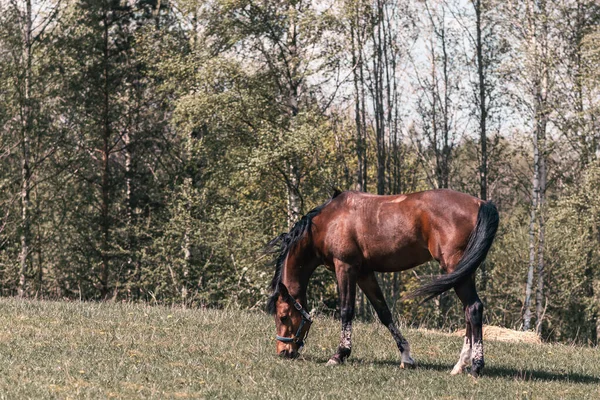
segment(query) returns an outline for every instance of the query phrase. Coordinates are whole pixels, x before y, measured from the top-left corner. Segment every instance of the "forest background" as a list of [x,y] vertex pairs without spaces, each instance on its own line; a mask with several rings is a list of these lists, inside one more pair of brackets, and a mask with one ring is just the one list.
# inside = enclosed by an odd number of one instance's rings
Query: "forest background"
[[[486,309],[486,323],[538,332],[544,339],[596,345],[600,334],[600,67],[600,4],[594,0],[99,0],[0,0],[0,294],[4,296],[94,300],[139,301],[195,307],[264,308],[274,261],[260,253],[266,243],[330,196],[332,187],[384,194],[405,193],[433,188],[450,188],[496,202],[502,218],[496,242],[477,278]],[[463,325],[463,313],[452,292],[424,305],[398,299],[440,271],[435,262],[415,270],[378,276],[396,315],[408,324],[449,330]],[[310,308],[334,314],[337,296],[333,275],[320,268],[309,285]],[[359,317],[374,318],[363,297],[359,296]]]

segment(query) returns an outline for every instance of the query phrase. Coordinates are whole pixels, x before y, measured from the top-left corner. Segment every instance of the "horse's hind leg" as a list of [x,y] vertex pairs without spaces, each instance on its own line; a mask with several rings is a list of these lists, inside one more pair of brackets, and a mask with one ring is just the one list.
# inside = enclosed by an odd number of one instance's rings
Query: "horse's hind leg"
[[[471,361],[471,326],[467,319],[466,326],[466,330],[465,334],[463,347],[460,354],[458,361],[451,372],[451,375],[456,375],[462,373],[466,367],[470,365]],[[465,313],[466,314],[467,307],[464,307]]]
[[470,355],[472,364],[471,373],[474,377],[478,377],[481,373],[484,367],[483,336],[482,328],[483,314],[483,305],[477,294],[473,277],[454,289],[465,308],[465,314],[467,325],[465,340],[459,361],[452,371],[453,374],[461,372],[466,365],[462,357],[468,358]]
[[354,317],[355,309],[357,268],[349,264],[341,262],[340,260],[335,260],[335,270],[339,293],[340,301],[341,321],[342,325],[340,341],[337,351],[329,360],[327,364],[332,365],[342,364],[350,355],[352,346],[351,340],[352,328],[352,321]]
[[390,331],[401,353],[401,367],[409,366],[413,367],[416,365],[414,360],[410,357],[410,346],[407,340],[400,333],[393,321],[392,315],[385,300],[384,296],[373,272],[371,271],[360,276],[358,281],[358,285],[365,294],[373,306],[382,324],[386,326]]

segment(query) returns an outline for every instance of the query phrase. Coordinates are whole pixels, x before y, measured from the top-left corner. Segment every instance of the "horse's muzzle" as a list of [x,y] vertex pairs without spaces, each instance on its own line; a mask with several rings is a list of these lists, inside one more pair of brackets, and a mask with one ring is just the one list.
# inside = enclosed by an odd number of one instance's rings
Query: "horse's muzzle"
[[299,355],[298,351],[292,350],[291,351],[286,349],[287,350],[282,350],[279,354],[279,356],[283,358],[294,359],[298,357]]

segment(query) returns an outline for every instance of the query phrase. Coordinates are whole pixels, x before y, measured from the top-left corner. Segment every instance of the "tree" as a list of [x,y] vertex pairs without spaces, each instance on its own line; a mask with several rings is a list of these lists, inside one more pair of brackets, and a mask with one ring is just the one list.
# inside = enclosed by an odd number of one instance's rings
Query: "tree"
[[[332,21],[327,12],[318,11],[312,3],[302,0],[281,2],[273,1],[259,3],[240,1],[217,2],[208,15],[209,31],[215,52],[237,51],[236,46],[243,45],[247,51],[240,54],[259,77],[270,85],[270,89],[261,92],[274,107],[269,114],[265,114],[263,123],[269,124],[270,136],[266,141],[279,145],[288,140],[295,140],[294,136],[303,134],[296,128],[302,126],[305,113],[322,114],[324,110],[315,108],[313,104],[319,104],[318,95],[322,95],[318,82],[319,76],[337,65],[336,60],[327,58],[329,46],[323,39],[328,38],[335,45],[328,33]],[[301,148],[294,150],[288,146],[284,158],[277,158],[270,167],[277,170],[287,192],[287,205],[288,225],[292,224],[301,215],[303,207],[302,182],[309,161]]]
[[98,287],[100,298],[107,298],[114,287],[117,261],[123,255],[119,249],[128,247],[119,241],[116,232],[123,226],[122,211],[127,215],[127,200],[123,201],[128,185],[122,183],[129,178],[130,170],[122,180],[120,158],[123,153],[127,159],[131,146],[129,142],[131,125],[135,126],[135,112],[128,113],[129,101],[135,102],[135,97],[128,97],[129,79],[133,66],[127,62],[131,56],[132,34],[130,28],[133,10],[130,5],[117,0],[100,2],[83,0],[72,5],[68,10],[61,34],[61,45],[68,49],[62,65],[67,77],[64,88],[69,104],[65,116],[70,122],[73,129],[72,142],[78,151],[74,162],[77,166],[75,179],[70,182],[71,190],[79,192],[76,200],[80,206],[75,210],[68,210],[70,227],[75,233],[76,246],[84,249],[78,262],[91,267],[91,272],[84,268],[78,271],[80,290],[88,290],[87,285]]
[[431,187],[440,188],[449,188],[452,163],[453,151],[458,139],[458,117],[457,113],[458,101],[459,76],[456,72],[458,65],[458,60],[455,56],[457,42],[454,30],[448,26],[446,7],[433,7],[426,1],[423,8],[426,15],[426,28],[429,33],[427,39],[428,75],[417,72],[421,69],[415,62],[416,84],[421,94],[417,101],[417,110],[419,117],[419,136],[413,136],[423,164],[426,170],[429,183]]
[[550,48],[549,16],[546,0],[529,3],[525,6],[525,19],[520,27],[526,52],[525,65],[529,75],[524,79],[527,83],[531,98],[531,115],[533,126],[533,171],[530,222],[529,233],[529,264],[524,305],[523,329],[527,331],[530,327],[531,315],[530,305],[533,286],[534,269],[537,273],[536,304],[536,313],[537,317],[536,332],[541,333],[544,310],[544,298],[545,250],[544,246],[545,232],[545,197],[547,185],[547,176],[546,161],[549,155],[549,148],[546,141],[550,106],[550,95],[552,90],[551,69],[552,56]]
[[22,2],[11,1],[6,3],[6,12],[0,21],[1,28],[6,30],[1,39],[6,52],[7,79],[14,85],[6,87],[6,103],[10,116],[5,125],[8,131],[20,132],[12,137],[17,141],[7,146],[18,149],[19,179],[19,213],[20,220],[18,231],[20,246],[17,291],[19,296],[25,296],[29,285],[29,279],[36,275],[39,282],[43,268],[38,264],[38,272],[34,275],[32,255],[36,252],[41,255],[40,243],[34,243],[34,229],[40,223],[39,218],[40,202],[32,200],[32,193],[47,171],[45,168],[55,152],[55,138],[47,133],[52,127],[50,115],[51,111],[42,100],[51,90],[50,85],[44,85],[45,81],[50,75],[48,68],[48,61],[41,56],[47,49],[46,37],[55,24],[55,20],[60,8],[60,2],[36,4],[29,0]]

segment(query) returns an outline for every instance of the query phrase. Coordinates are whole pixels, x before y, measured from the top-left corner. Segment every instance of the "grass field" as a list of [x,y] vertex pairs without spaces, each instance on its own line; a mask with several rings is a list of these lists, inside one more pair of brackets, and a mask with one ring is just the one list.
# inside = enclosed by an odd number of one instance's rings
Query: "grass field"
[[271,317],[257,312],[173,309],[138,305],[44,302],[3,299],[0,303],[0,398],[16,399],[33,398],[235,398],[312,399],[316,398],[453,399],[560,399],[600,399],[600,349],[558,345],[532,345],[486,341],[486,375],[476,380],[467,375],[453,377],[449,375],[462,344],[461,338],[431,332],[403,329],[411,343],[413,356],[420,365],[415,371],[399,369],[399,354],[387,330],[377,324],[355,324],[352,356],[347,364],[339,367],[328,367],[324,364],[337,346],[339,323],[329,318],[316,318],[302,359],[293,361],[280,359],[274,355],[274,324]]

